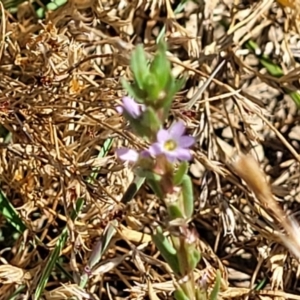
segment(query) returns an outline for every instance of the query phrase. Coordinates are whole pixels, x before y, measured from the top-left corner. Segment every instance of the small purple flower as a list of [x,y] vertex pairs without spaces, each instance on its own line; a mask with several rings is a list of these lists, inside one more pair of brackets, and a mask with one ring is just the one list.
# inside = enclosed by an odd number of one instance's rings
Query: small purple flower
[[120,159],[124,161],[135,162],[137,161],[139,157],[139,153],[136,150],[132,149],[124,148],[120,148],[116,150],[116,153],[119,158]]
[[142,113],[146,109],[145,105],[137,103],[130,97],[126,97],[128,96],[122,98],[122,106],[120,106],[116,107],[117,111],[121,114],[125,112],[126,113],[130,116],[135,119],[137,119]]
[[149,151],[152,156],[156,156],[160,154],[164,154],[169,161],[172,162],[179,160],[184,161],[191,160],[192,156],[189,149],[195,142],[195,140],[192,136],[184,135],[185,129],[184,122],[180,121],[173,124],[168,130],[160,129],[157,134],[157,142],[150,146]]
[[127,148],[120,148],[116,150],[116,153],[119,159],[130,162],[135,163],[140,157],[142,158],[146,158],[151,156],[147,150],[144,150],[139,153],[136,150]]

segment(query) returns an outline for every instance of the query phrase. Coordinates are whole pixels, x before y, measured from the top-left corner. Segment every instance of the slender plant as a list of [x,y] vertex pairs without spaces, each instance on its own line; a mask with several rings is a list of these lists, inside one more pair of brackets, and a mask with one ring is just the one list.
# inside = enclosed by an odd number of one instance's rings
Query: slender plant
[[[122,105],[117,107],[118,112],[128,121],[134,133],[145,140],[150,146],[140,151],[128,148],[121,148],[116,151],[118,158],[131,164],[136,175],[145,180],[165,206],[168,214],[168,220],[161,227],[156,227],[152,235],[153,241],[164,259],[169,265],[173,271],[176,279],[174,296],[175,300],[188,300],[217,299],[220,279],[218,274],[213,292],[208,293],[204,277],[197,281],[194,276],[194,271],[200,261],[201,253],[198,247],[198,237],[196,232],[189,223],[193,215],[194,207],[193,185],[191,179],[188,175],[188,162],[193,158],[190,149],[195,143],[194,137],[185,134],[186,128],[184,122],[180,120],[175,121],[168,129],[163,125],[166,123],[175,94],[183,87],[184,79],[176,80],[171,72],[171,66],[166,54],[166,45],[161,41],[158,46],[158,50],[152,61],[147,60],[143,47],[138,45],[132,55],[131,62],[131,68],[133,75],[133,82],[123,81],[123,85],[129,95],[122,98]],[[164,234],[168,231],[169,235]]]

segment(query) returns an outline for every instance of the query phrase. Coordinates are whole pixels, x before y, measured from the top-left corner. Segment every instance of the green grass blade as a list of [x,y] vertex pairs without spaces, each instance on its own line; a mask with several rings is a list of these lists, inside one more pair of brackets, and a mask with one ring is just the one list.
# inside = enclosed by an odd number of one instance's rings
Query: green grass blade
[[215,284],[209,298],[211,300],[217,300],[221,285],[221,274],[219,270],[217,270],[216,275]]
[[[117,231],[116,232],[116,227],[118,224],[118,220],[114,220],[110,223],[109,223],[104,232],[99,242],[98,242],[93,250],[93,253],[92,253],[88,263],[87,266],[90,270],[99,262],[100,262],[101,258],[105,252],[111,240]],[[88,280],[88,275],[89,274],[85,273],[81,276],[80,287],[84,288]]]
[[23,233],[26,229],[27,228],[25,224],[24,224],[22,220],[13,206],[9,201],[1,190],[0,191],[0,212],[5,218],[18,232]]
[[10,13],[14,13],[17,12],[18,6],[19,5],[26,1],[24,0],[5,0],[1,1],[3,4],[4,8],[10,12]]
[[[110,138],[106,140],[105,141],[100,151],[99,150],[98,158],[105,157],[111,148],[113,141],[113,140],[114,139]],[[87,181],[89,183],[93,183],[97,176],[100,169],[100,167],[95,167],[97,168],[93,168],[93,171]]]
[[113,220],[113,221],[109,223],[105,229],[101,238],[101,243],[100,243],[99,251],[96,252],[94,256],[91,256],[89,260],[88,265],[90,268],[94,267],[100,260],[102,256],[107,249],[108,246],[111,241],[112,238],[116,233],[117,232],[116,227],[118,225],[118,221],[117,220]]
[[[94,249],[94,255],[92,254],[89,262],[86,266],[90,269],[92,269],[95,264],[99,262],[110,240],[115,233],[115,227],[117,223],[118,222],[114,221],[113,222],[109,224],[107,228],[104,232],[100,242],[96,245],[96,248],[100,251],[97,251],[97,249]],[[113,142],[113,138],[108,138],[104,143],[100,151],[99,150],[98,158],[101,157],[105,157],[111,148]],[[96,179],[100,169],[100,167],[98,167],[93,169],[93,171],[87,180],[87,182],[92,184]],[[86,273],[81,276],[80,287],[84,288],[87,283],[88,279],[88,275]],[[107,243],[104,241],[108,241]]]
[[299,109],[300,107],[300,94],[298,92],[292,91],[294,92],[289,92],[289,95],[293,100]]
[[[0,214],[2,214],[7,221],[7,222],[11,224],[12,226],[17,232],[22,234],[27,228],[26,224],[23,221],[14,207],[7,198],[0,188]],[[33,236],[35,241],[35,242],[43,247],[45,247],[42,241],[35,235]],[[34,244],[34,241],[29,242]]]
[[121,202],[125,204],[132,200],[133,198],[139,190],[145,181],[145,178],[143,177],[135,176],[135,178],[131,184],[129,186],[123,196],[121,200]]
[[[68,229],[69,228],[65,227],[55,247],[55,248],[50,255],[42,274],[36,289],[34,299],[36,300],[40,299],[40,298],[45,287],[47,283],[54,266],[55,265],[60,254],[62,250],[63,249],[68,237]],[[83,198],[79,198],[76,203],[76,207],[75,208],[72,212],[70,217],[72,221],[74,221],[78,215],[83,206],[84,202]]]
[[60,262],[56,262],[56,268],[61,271],[61,273],[65,275],[67,279],[68,278],[71,282],[74,282],[74,277],[66,270],[64,268],[61,264]]
[[46,8],[42,7],[36,10],[36,14],[39,19],[40,19],[44,18],[47,11],[54,11],[68,2],[68,0],[55,0],[53,1],[49,1],[47,5],[46,3]]
[[[265,67],[269,74],[273,76],[278,78],[283,77],[284,73],[281,67],[275,64],[270,60],[268,56],[263,54],[264,55],[257,55],[261,64]],[[294,101],[298,108],[300,108],[300,93],[295,91],[292,91],[286,88],[283,88],[284,92],[288,94],[292,99]],[[256,54],[256,50],[260,48],[258,46],[255,42],[251,40],[246,43],[246,46]]]
[[271,61],[271,60],[266,54],[258,55],[256,53],[259,48],[259,47],[254,41],[250,40],[246,43],[247,48],[254,52],[259,59],[260,63],[266,68],[269,74],[273,76],[278,78],[284,75],[284,73],[281,67]]
[[15,300],[20,299],[21,295],[19,295],[26,288],[26,285],[22,285],[20,286],[16,289],[16,291],[7,299],[10,300]]
[[255,290],[258,291],[259,291],[263,289],[267,282],[267,277],[265,277],[256,285]]
[[[181,13],[183,10],[187,2],[192,1],[190,0],[182,0],[175,9],[174,12],[175,15]],[[165,34],[166,26],[164,25],[156,39],[156,44],[160,44],[159,43],[161,39],[164,35]]]

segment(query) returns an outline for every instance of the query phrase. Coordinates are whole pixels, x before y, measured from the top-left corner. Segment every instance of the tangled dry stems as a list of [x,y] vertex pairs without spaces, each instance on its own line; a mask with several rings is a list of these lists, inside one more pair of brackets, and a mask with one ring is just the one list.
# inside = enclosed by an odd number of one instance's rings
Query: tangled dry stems
[[[114,149],[122,144],[129,144],[139,149],[143,144],[132,135],[114,108],[124,93],[120,83],[122,77],[131,78],[129,64],[130,56],[137,43],[143,43],[150,58],[155,51],[155,40],[164,27],[169,47],[168,54],[173,64],[173,73],[178,76],[184,73],[187,78],[185,89],[177,95],[172,112],[174,117],[183,119],[198,141],[191,170],[196,198],[196,209],[193,221],[200,235],[199,246],[203,253],[203,259],[197,270],[197,277],[208,276],[209,287],[213,285],[216,269],[220,269],[222,276],[221,299],[300,299],[298,285],[299,263],[283,246],[279,237],[281,228],[273,214],[255,198],[249,188],[239,180],[227,163],[235,149],[249,152],[258,159],[260,166],[266,173],[276,200],[287,213],[296,217],[299,199],[299,119],[295,105],[288,96],[282,97],[285,86],[296,91],[298,73],[297,50],[299,35],[295,7],[284,7],[273,1],[265,0],[236,5],[231,1],[210,1],[199,7],[189,1],[183,11],[175,14],[176,5],[167,1],[84,1],[82,6],[76,0],[47,15],[46,21],[38,22],[33,16],[27,3],[14,18],[2,9],[0,56],[1,124],[11,135],[10,143],[1,142],[1,187],[22,218],[28,229],[14,240],[6,233],[1,244],[0,299],[6,299],[22,284],[27,285],[22,294],[24,299],[31,298],[49,254],[53,249],[64,226],[68,227],[70,233],[68,241],[62,252],[62,266],[76,278],[81,274],[93,248],[108,222],[117,217],[120,222],[117,235],[85,289],[62,277],[59,271],[55,270],[43,295],[44,299],[66,299],[74,294],[80,299],[105,299],[123,297],[130,299],[167,299],[173,290],[173,280],[170,270],[154,248],[147,228],[154,222],[164,221],[164,213],[159,202],[145,186],[137,195],[133,205],[125,207],[118,202],[133,178],[132,171],[115,159]],[[275,78],[267,74],[256,55],[243,46],[249,39],[253,40],[284,69],[284,77]],[[84,198],[84,207],[74,224],[69,218],[76,199]],[[105,158],[98,158],[99,151],[108,138],[114,138],[113,148]],[[224,64],[211,80],[211,84],[199,95],[197,91],[224,60]],[[95,167],[101,167],[96,182],[87,181]],[[254,287],[266,278],[266,285],[260,290],[255,292]],[[10,232],[6,220],[1,216],[1,227]],[[36,236],[42,244],[32,248]]]

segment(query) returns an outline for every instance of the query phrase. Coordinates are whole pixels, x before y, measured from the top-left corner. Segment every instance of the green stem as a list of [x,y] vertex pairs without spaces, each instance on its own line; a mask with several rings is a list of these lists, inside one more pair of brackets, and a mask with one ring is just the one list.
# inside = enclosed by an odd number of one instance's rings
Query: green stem
[[182,280],[181,280],[179,284],[182,289],[188,298],[188,299],[193,300],[195,299],[195,285],[193,271],[192,271],[187,274],[186,275],[186,270],[188,270],[188,260],[186,256],[186,253],[185,248],[183,244],[185,242],[183,238],[176,237],[173,235],[171,235],[171,239],[174,247],[176,249],[179,266],[181,275],[186,277]]

